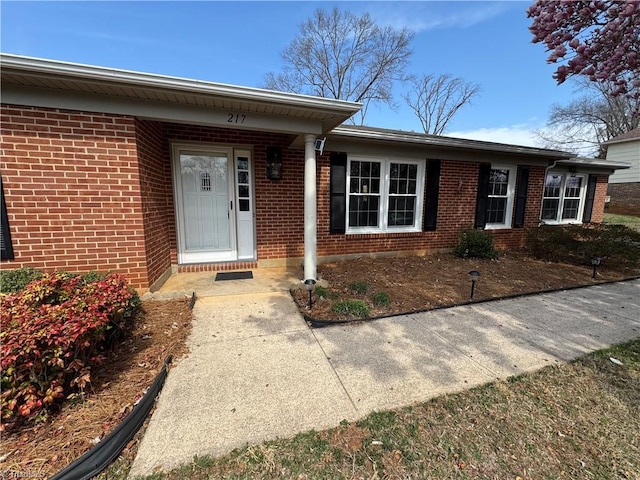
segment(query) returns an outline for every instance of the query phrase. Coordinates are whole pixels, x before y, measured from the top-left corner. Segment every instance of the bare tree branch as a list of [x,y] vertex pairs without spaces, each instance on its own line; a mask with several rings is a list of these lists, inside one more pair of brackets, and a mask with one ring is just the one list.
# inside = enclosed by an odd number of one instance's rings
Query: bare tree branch
[[638,113],[640,105],[640,99],[631,97],[614,94],[615,86],[608,83],[596,83],[585,80],[576,81],[580,91],[585,92],[582,96],[565,105],[556,104],[552,106],[546,128],[535,132],[542,145],[548,148],[558,148],[570,151],[581,155],[596,156],[603,159],[606,155],[606,147],[601,144],[607,141],[640,126],[640,117]]
[[407,29],[397,30],[389,27],[383,28],[376,25],[368,14],[358,17],[348,12],[343,12],[335,8],[329,11],[318,9],[311,18],[300,26],[299,34],[281,54],[284,65],[281,73],[269,72],[265,78],[264,86],[271,89],[360,102],[364,104],[359,114],[360,123],[364,123],[364,119],[370,103],[385,103],[393,107],[393,86],[396,81],[403,81],[407,78],[404,72],[411,53],[410,45],[414,34]]
[[425,74],[420,77],[411,79],[412,90],[404,95],[404,99],[420,120],[425,133],[438,135],[444,132],[448,124],[461,107],[469,103],[473,97],[479,93],[480,85],[464,81],[460,78],[445,74],[436,77],[432,74]]

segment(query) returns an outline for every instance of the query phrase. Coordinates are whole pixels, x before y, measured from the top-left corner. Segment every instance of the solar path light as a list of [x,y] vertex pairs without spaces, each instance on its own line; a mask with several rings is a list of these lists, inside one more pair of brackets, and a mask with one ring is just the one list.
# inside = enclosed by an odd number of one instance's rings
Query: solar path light
[[601,257],[593,256],[595,257],[591,257],[591,264],[593,267],[593,271],[592,278],[595,279],[596,277],[596,270],[598,265],[600,265],[601,261]]
[[304,281],[304,284],[309,293],[309,298],[308,307],[310,311],[312,307],[312,294],[315,287],[316,281],[317,280],[312,279],[308,279]]
[[471,279],[471,286],[470,299],[473,300],[475,288],[476,281],[477,281],[480,275],[480,272],[473,270],[468,273]]

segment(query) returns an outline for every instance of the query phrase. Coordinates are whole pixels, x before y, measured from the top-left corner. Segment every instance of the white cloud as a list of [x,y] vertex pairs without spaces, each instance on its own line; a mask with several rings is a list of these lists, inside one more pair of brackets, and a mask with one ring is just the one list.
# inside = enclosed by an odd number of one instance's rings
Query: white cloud
[[516,145],[535,147],[542,147],[541,142],[534,134],[534,128],[523,125],[513,125],[513,126],[489,128],[481,128],[472,130],[448,132],[443,135],[451,137],[502,143]]
[[467,8],[462,8],[455,2],[451,2],[456,6],[449,11],[439,11],[441,8],[436,9],[436,3],[428,2],[399,2],[390,7],[375,8],[378,4],[373,3],[370,9],[371,14],[379,24],[396,28],[408,28],[416,33],[435,29],[456,28],[467,28],[483,22],[502,14],[508,7],[507,2],[493,3],[478,2]]

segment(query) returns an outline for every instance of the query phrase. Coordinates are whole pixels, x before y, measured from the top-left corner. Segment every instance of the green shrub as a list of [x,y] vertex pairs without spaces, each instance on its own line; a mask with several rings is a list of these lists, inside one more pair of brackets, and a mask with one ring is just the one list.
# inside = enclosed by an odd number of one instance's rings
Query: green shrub
[[339,315],[350,317],[365,318],[369,316],[369,306],[363,300],[352,299],[336,303],[333,307],[333,312]]
[[369,289],[369,285],[367,282],[361,281],[357,281],[350,284],[349,285],[349,289],[353,292],[357,294],[366,294]]
[[82,391],[91,380],[91,369],[105,360],[103,354],[109,342],[117,333],[122,331],[139,306],[140,302],[135,290],[130,287],[122,276],[111,274],[96,282],[85,282],[82,277],[65,273],[47,274],[29,283],[22,291],[0,299],[0,319],[1,417],[4,422],[17,423],[21,420],[33,420],[43,416],[48,409],[76,392]]
[[535,257],[543,260],[581,265],[590,265],[590,259],[594,256],[601,257],[605,265],[616,267],[625,267],[636,268],[640,267],[640,233],[628,227],[620,225],[599,224],[601,225],[571,225],[563,226],[543,225],[539,227],[528,229],[526,236],[526,246],[530,254]]
[[0,293],[14,293],[23,290],[27,284],[42,277],[43,273],[40,271],[30,267],[22,268],[11,270],[4,270],[0,271]]
[[388,307],[390,304],[390,299],[389,295],[385,292],[379,292],[375,294],[374,294],[372,298],[372,299],[374,306],[381,307]]
[[319,298],[328,299],[333,299],[338,298],[339,295],[335,292],[327,287],[318,286],[314,289],[316,294]]
[[455,256],[466,258],[477,258],[494,259],[498,257],[498,253],[493,244],[493,236],[489,233],[485,231],[475,229],[471,227],[467,227],[459,233],[458,242],[454,252]]
[[102,280],[106,278],[108,274],[106,273],[94,271],[90,271],[82,275],[82,279],[84,283],[90,283]]

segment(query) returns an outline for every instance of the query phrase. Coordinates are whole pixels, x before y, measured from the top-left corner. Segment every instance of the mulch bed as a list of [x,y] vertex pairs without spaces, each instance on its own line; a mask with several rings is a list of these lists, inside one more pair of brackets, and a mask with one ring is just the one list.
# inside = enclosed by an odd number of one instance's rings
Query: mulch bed
[[[614,270],[603,264],[598,270],[596,279],[592,279],[592,267],[554,263],[533,259],[522,253],[511,253],[502,255],[496,260],[466,259],[457,257],[452,254],[443,253],[420,257],[414,256],[390,258],[375,258],[363,257],[359,259],[320,265],[318,269],[319,277],[328,283],[328,287],[333,298],[320,298],[314,294],[312,309],[308,308],[308,291],[301,289],[291,292],[301,312],[314,320],[341,321],[351,319],[334,313],[333,306],[338,302],[351,299],[361,299],[370,305],[370,317],[388,316],[443,307],[469,301],[471,281],[468,272],[474,270],[481,272],[474,293],[474,300],[484,300],[506,296],[601,283],[640,275],[639,270]],[[391,301],[389,306],[377,307],[373,305],[373,295],[380,292],[388,293]],[[352,282],[365,282],[370,286],[366,294],[355,293],[351,287]]]
[[[3,446],[0,472],[19,472],[32,478],[45,478],[58,472],[91,448],[120,423],[150,386],[168,355],[178,358],[188,353],[185,341],[191,330],[191,312],[188,299],[165,301],[146,301],[135,319],[131,331],[115,345],[103,367],[94,374],[92,383],[81,400],[68,401],[56,412],[51,415],[50,421],[3,434],[2,442]],[[122,454],[133,458],[139,435],[135,436]]]

